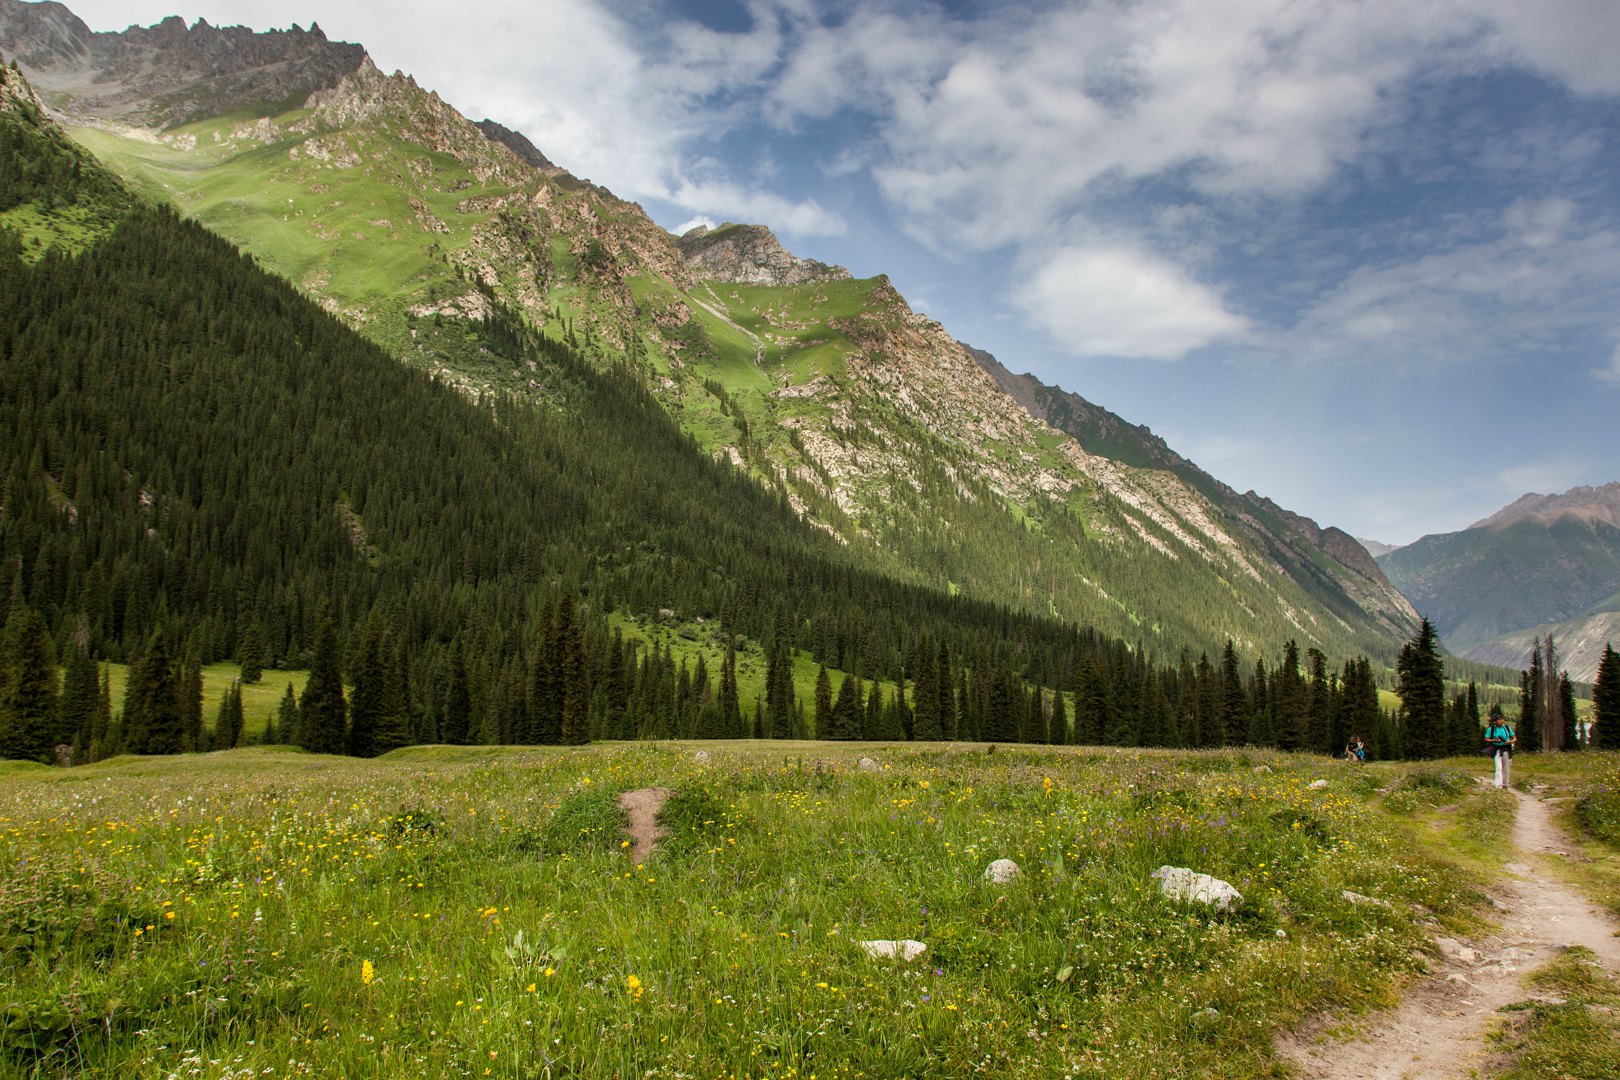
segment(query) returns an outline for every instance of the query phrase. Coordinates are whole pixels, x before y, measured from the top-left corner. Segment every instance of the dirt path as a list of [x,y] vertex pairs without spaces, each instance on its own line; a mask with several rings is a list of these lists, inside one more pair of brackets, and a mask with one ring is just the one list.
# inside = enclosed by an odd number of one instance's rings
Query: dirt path
[[673,792],[669,788],[656,787],[623,792],[619,797],[618,804],[626,812],[628,820],[627,832],[632,842],[630,853],[632,860],[637,863],[645,861],[661,838],[666,834],[666,830],[656,824],[656,815]]
[[[1511,862],[1493,897],[1501,923],[1500,930],[1469,945],[1441,938],[1442,959],[1432,974],[1414,985],[1396,1008],[1351,1021],[1362,1037],[1334,1038],[1335,1017],[1319,1020],[1310,1031],[1278,1040],[1279,1055],[1295,1064],[1298,1076],[1312,1080],[1440,1080],[1489,1074],[1491,1055],[1483,1036],[1499,1008],[1530,996],[1520,982],[1524,974],[1548,961],[1565,945],[1583,945],[1593,950],[1604,964],[1620,972],[1620,940],[1606,917],[1572,890],[1526,862]],[[1569,856],[1572,852],[1541,800],[1516,792],[1519,802],[1512,840],[1521,854],[1529,858]]]

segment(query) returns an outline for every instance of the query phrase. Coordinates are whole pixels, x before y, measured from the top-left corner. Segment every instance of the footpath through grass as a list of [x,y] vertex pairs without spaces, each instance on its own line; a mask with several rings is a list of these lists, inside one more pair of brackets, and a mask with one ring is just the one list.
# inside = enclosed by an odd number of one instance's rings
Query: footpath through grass
[[[1308,1012],[1381,1000],[1420,962],[1425,918],[1468,919],[1477,902],[1468,871],[1418,849],[1410,820],[1377,791],[1399,772],[1275,754],[715,742],[700,765],[690,745],[529,748],[412,748],[373,762],[317,757],[279,748],[0,772],[0,1071],[7,1075],[172,1076],[970,1076],[1249,1077],[1276,1073],[1271,1036]],[[675,791],[661,817],[671,836],[645,864],[631,864],[621,846],[618,792],[655,784]],[[1233,916],[1164,899],[1149,874],[1163,863],[1190,867],[1233,882],[1247,899]],[[910,938],[929,946],[912,964],[868,960],[859,941]],[[1014,858],[1025,876],[1005,887],[982,880],[987,863]],[[1353,903],[1347,890],[1388,904]]]

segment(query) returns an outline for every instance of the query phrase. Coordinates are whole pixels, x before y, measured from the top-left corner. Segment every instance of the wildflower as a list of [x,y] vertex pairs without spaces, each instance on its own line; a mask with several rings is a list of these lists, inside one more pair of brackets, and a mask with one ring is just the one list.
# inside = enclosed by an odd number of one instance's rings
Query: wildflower
[[363,985],[369,985],[373,982],[375,975],[375,969],[373,963],[369,958],[362,961],[361,970],[361,978]]
[[627,976],[626,983],[627,991],[634,1000],[639,1000],[642,996],[644,992],[643,984],[637,975],[632,973]]

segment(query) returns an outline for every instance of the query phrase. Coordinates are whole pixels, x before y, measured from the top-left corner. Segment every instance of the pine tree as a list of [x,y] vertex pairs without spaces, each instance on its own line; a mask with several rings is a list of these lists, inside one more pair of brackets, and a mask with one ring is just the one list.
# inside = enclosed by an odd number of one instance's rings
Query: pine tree
[[215,750],[226,750],[239,745],[244,724],[241,683],[234,679],[222,694],[216,715],[210,747]]
[[90,656],[85,642],[81,639],[73,650],[65,670],[62,693],[58,706],[58,740],[71,727],[70,738],[75,748],[73,764],[83,764],[95,759],[90,757],[95,734],[94,730],[100,707],[100,677],[96,662]]
[[1566,748],[1565,734],[1568,721],[1564,714],[1563,705],[1560,689],[1560,671],[1558,657],[1553,637],[1549,634],[1542,642],[1542,660],[1540,672],[1542,682],[1538,702],[1537,725],[1541,739],[1541,749],[1549,751],[1561,751]]
[[830,738],[829,732],[833,731],[832,713],[833,707],[830,677],[824,663],[819,666],[814,695],[814,715],[815,733],[817,738]]
[[1607,735],[1608,730],[1620,730],[1620,653],[1616,652],[1611,643],[1607,643],[1599,661],[1592,694],[1594,709],[1593,723],[1589,730],[1587,744],[1589,748],[1597,748],[1605,740],[1614,741],[1614,737]]
[[1401,717],[1405,757],[1418,759],[1433,759],[1445,752],[1445,721],[1444,666],[1438,651],[1437,636],[1432,624],[1424,617],[1416,635],[1403,646],[1397,662],[1397,693],[1402,700]]
[[170,653],[169,637],[161,625],[152,635],[142,656],[131,667],[126,684],[123,708],[123,741],[128,752],[147,755],[180,753],[184,746],[184,732],[177,689],[178,675]]
[[203,688],[200,658],[193,652],[183,660],[180,666],[176,690],[184,735],[184,745],[189,750],[206,750],[210,741],[204,734],[203,721]]
[[271,731],[267,731],[266,738],[267,744],[279,743],[288,744],[294,742],[300,727],[300,710],[292,683],[289,681],[281,698],[273,722]]
[[472,702],[467,670],[461,646],[458,641],[451,649],[448,661],[449,669],[444,699],[440,713],[441,741],[451,745],[468,745],[472,734]]
[[1223,651],[1220,678],[1220,731],[1223,745],[1232,746],[1242,745],[1246,737],[1248,702],[1240,677],[1234,643],[1231,639],[1227,639]]
[[244,685],[252,685],[262,680],[266,648],[262,631],[257,620],[253,620],[248,623],[238,647],[238,662],[241,668],[240,678]]
[[1560,713],[1562,720],[1562,749],[1573,751],[1582,749],[1577,734],[1577,711],[1573,684],[1567,670],[1560,675],[1559,686]]
[[4,668],[4,678],[0,682],[0,757],[49,763],[55,760],[58,690],[54,651],[42,615],[31,609],[14,606],[4,631],[4,648],[0,652],[0,663]]
[[299,744],[312,753],[339,754],[344,752],[346,737],[347,704],[344,697],[336,629],[329,618],[322,616],[317,627],[310,673],[300,704]]
[[1069,741],[1067,710],[1065,704],[1065,695],[1061,689],[1055,689],[1052,696],[1052,704],[1049,734],[1049,742],[1054,745],[1064,745]]
[[384,670],[379,627],[375,622],[367,626],[351,666],[351,684],[346,751],[350,756],[366,758],[375,756],[379,752],[378,737],[384,722],[386,674]]
[[566,745],[581,745],[589,741],[589,724],[588,707],[590,692],[587,663],[584,653],[583,637],[574,610],[574,601],[566,596],[559,606],[561,665],[561,742]]
[[767,658],[766,699],[768,735],[773,738],[787,738],[790,732],[794,695],[791,653],[785,616],[778,618],[776,631]]
[[723,738],[733,738],[744,737],[743,719],[741,713],[736,668],[735,636],[729,629],[725,635],[726,645],[722,668],[718,701]]
[[1520,721],[1516,732],[1519,750],[1536,751],[1543,749],[1541,719],[1546,711],[1543,701],[1545,682],[1543,674],[1541,642],[1538,636],[1534,641],[1530,655],[1530,667],[1521,674],[1520,703]]

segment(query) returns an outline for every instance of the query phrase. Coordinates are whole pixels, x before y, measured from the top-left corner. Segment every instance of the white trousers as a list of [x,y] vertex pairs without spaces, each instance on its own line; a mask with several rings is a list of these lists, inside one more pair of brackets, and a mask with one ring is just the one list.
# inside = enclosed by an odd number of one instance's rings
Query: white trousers
[[1510,786],[1510,772],[1511,754],[1505,750],[1500,750],[1494,755],[1495,761],[1495,787],[1504,788]]

